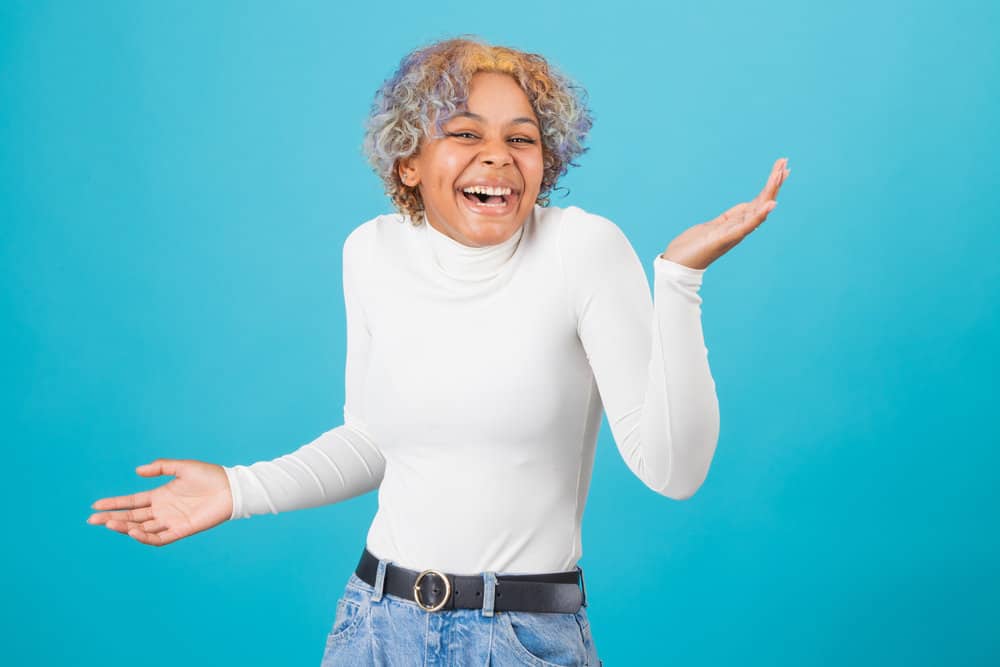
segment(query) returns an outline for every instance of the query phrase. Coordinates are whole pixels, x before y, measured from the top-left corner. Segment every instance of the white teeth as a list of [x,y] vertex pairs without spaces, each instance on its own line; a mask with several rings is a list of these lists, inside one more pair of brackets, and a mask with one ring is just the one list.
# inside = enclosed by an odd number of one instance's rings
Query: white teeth
[[463,192],[478,194],[484,194],[490,196],[504,196],[513,194],[511,188],[490,187],[477,185],[475,186],[470,186],[463,189]]

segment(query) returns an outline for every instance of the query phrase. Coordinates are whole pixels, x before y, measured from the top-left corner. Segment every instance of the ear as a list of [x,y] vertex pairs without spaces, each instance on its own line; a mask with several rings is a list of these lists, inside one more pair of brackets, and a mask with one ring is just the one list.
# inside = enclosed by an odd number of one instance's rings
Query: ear
[[412,157],[399,159],[397,167],[399,177],[403,184],[409,187],[415,187],[420,183],[419,172],[416,164],[416,160]]

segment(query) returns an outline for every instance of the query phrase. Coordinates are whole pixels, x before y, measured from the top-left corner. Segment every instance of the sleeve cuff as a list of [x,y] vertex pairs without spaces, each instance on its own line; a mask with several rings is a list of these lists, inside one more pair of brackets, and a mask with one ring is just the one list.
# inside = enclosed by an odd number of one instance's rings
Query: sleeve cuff
[[242,509],[241,496],[235,467],[222,466],[228,480],[233,504],[232,510],[229,521],[241,518],[249,518],[249,515],[244,515]]
[[663,277],[694,286],[701,286],[704,274],[707,269],[696,269],[664,258],[659,253],[654,260],[654,272],[657,277]]

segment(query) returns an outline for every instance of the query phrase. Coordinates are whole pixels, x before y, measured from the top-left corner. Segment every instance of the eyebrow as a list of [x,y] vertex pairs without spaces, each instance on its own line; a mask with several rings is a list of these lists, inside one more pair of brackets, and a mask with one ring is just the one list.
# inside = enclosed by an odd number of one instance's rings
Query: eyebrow
[[[475,113],[467,111],[462,111],[454,114],[451,118],[462,117],[469,118],[481,122],[485,122],[485,118]],[[538,128],[538,124],[534,119],[527,117],[517,117],[508,122],[509,125],[524,123],[529,123]]]

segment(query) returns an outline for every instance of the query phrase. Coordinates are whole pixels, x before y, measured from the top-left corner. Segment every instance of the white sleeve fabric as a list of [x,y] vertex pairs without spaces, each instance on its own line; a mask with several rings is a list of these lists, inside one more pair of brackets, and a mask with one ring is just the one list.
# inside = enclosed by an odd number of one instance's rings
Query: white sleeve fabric
[[579,336],[591,367],[617,448],[631,471],[653,491],[679,501],[691,497],[705,481],[716,447],[720,428],[719,407],[702,330],[699,290],[704,272],[657,256],[654,260],[653,302],[641,262],[622,230],[608,219],[571,208],[578,214],[567,218],[561,228],[563,266]]
[[365,421],[364,386],[368,363],[371,337],[361,295],[365,283],[361,273],[368,265],[370,241],[362,225],[348,236],[343,248],[343,283],[347,331],[347,351],[345,369],[344,423],[294,451],[269,461],[260,461],[249,465],[223,466],[228,478],[233,500],[232,519],[267,513],[271,514],[332,504],[360,495],[379,487],[384,474],[385,460],[369,433]]

